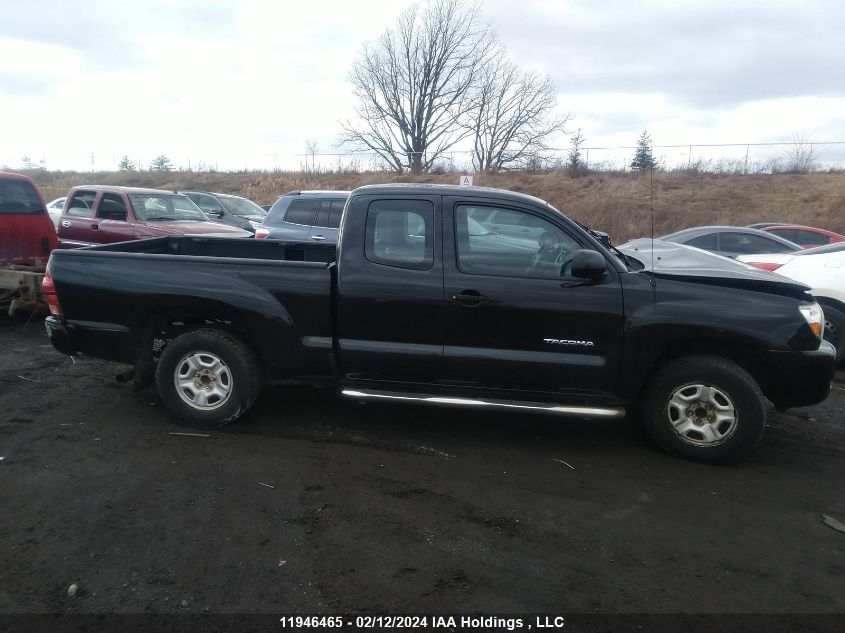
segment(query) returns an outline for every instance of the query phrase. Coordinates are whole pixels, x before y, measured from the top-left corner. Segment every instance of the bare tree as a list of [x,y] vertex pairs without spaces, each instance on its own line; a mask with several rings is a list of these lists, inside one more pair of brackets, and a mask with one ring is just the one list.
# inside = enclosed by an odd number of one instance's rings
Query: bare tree
[[[313,139],[306,139],[305,144],[306,155],[305,158],[305,171],[308,173],[316,173],[316,155],[318,151],[318,142]],[[310,167],[309,164],[309,156],[310,158]]]
[[790,145],[787,151],[787,171],[801,173],[807,173],[816,169],[818,161],[822,153],[817,146],[812,141],[811,135],[809,135],[804,132],[793,132],[793,141]]
[[543,163],[543,154],[548,150],[547,139],[555,133],[562,132],[571,116],[553,117],[553,111],[557,104],[556,87],[551,77],[522,71],[506,57],[504,51],[500,50],[482,67],[472,94],[471,106],[463,123],[473,137],[473,165],[477,170],[494,171],[510,167]]
[[481,19],[478,4],[466,4],[460,0],[432,0],[422,8],[415,4],[401,15],[395,30],[388,29],[372,47],[366,45],[359,59],[354,62],[350,76],[358,102],[356,122],[343,121],[341,140],[359,150],[371,150],[398,172],[409,170],[415,174],[428,170],[443,153],[468,134],[468,130],[457,123],[469,106],[468,93],[475,82],[479,71],[495,47],[495,39],[488,24]]

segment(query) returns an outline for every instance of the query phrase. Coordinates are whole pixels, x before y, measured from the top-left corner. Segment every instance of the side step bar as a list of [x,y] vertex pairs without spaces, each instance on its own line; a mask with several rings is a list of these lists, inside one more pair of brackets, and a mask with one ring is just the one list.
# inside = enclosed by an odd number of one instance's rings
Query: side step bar
[[625,416],[625,410],[620,407],[600,407],[565,405],[557,405],[546,403],[491,399],[475,399],[448,397],[386,391],[342,389],[341,394],[346,397],[362,400],[374,400],[403,401],[446,406],[461,406],[488,409],[515,410],[529,410],[533,412],[601,419],[617,419]]

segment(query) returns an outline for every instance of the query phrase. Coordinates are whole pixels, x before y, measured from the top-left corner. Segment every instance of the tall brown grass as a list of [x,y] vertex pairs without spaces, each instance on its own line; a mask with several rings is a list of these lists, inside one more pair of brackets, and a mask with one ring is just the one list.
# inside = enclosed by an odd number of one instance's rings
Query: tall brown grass
[[[685,227],[709,224],[747,225],[754,222],[773,221],[813,225],[845,233],[845,173],[728,175],[655,172],[652,183],[650,174],[593,174],[573,179],[565,172],[526,173],[476,174],[474,184],[527,193],[543,199],[570,216],[589,226],[608,231],[617,243],[650,234],[653,207],[655,232],[657,236]],[[272,203],[278,196],[292,190],[309,189],[351,189],[366,184],[393,182],[415,182],[457,184],[458,174],[412,176],[373,172],[316,174],[301,172],[121,172],[85,173],[36,171],[32,174],[47,199],[65,195],[70,187],[81,184],[106,184],[150,187],[170,190],[191,189],[240,194],[262,204]]]

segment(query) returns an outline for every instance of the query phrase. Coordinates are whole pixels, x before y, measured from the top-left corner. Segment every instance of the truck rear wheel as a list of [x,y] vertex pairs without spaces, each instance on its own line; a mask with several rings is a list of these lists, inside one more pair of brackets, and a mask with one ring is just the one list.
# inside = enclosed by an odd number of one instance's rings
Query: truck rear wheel
[[156,371],[156,382],[161,399],[173,415],[186,421],[210,425],[219,425],[233,421],[245,412],[254,402],[258,395],[261,382],[255,355],[249,347],[229,334],[214,329],[199,329],[177,336],[163,349]]
[[686,458],[708,463],[728,463],[737,461],[755,446],[762,434],[766,423],[766,410],[764,397],[754,378],[740,366],[724,358],[701,355],[678,359],[658,370],[649,381],[642,403],[643,424],[654,441],[667,451]]

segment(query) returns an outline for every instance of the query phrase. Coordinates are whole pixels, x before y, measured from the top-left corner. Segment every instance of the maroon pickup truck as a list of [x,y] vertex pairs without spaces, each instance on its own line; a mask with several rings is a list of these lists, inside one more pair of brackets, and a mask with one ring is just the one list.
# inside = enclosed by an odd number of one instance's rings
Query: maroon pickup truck
[[197,235],[219,237],[252,237],[250,232],[230,226],[213,222],[185,195],[163,190],[110,186],[79,186],[73,188],[68,195],[57,228],[60,247],[70,248],[173,235]]

